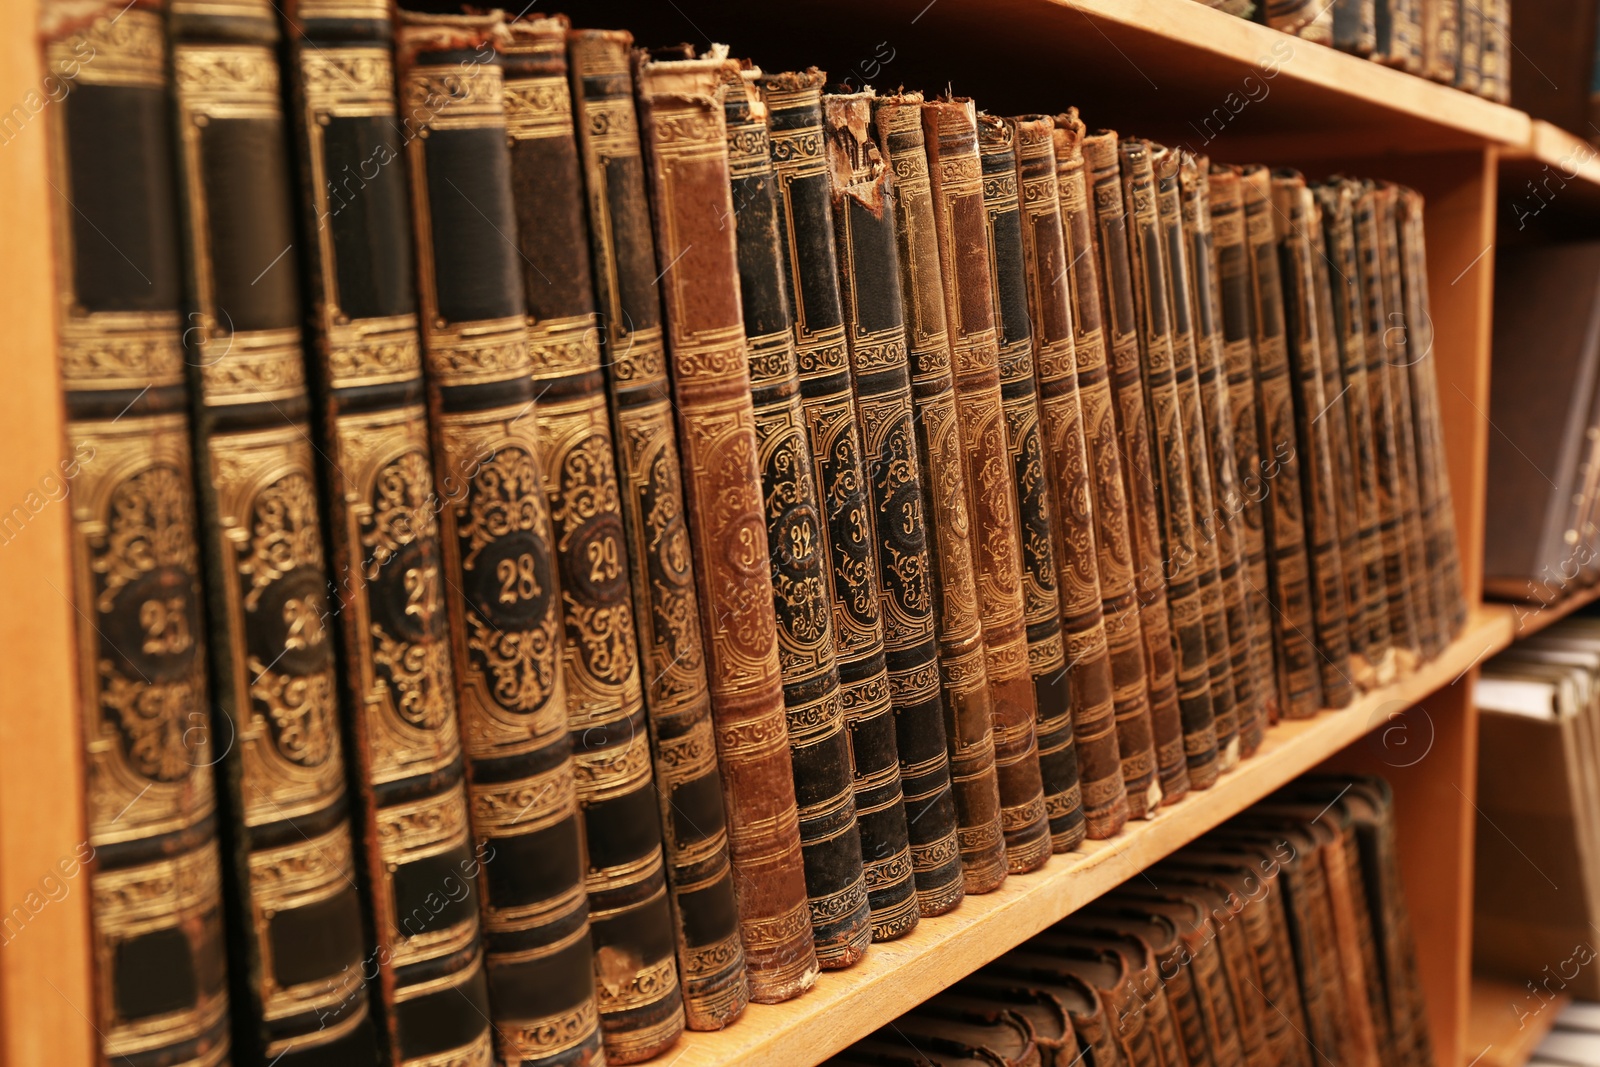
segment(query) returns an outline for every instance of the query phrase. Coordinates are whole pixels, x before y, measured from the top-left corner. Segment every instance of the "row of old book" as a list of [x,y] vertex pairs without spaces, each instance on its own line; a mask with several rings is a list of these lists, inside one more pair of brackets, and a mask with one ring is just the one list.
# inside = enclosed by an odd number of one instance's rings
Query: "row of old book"
[[1331,46],[1502,103],[1509,102],[1512,41],[1510,34],[1511,0],[1200,0],[1209,5],[1260,22],[1310,42]]
[[1376,1067],[1428,1067],[1433,1059],[1409,916],[1399,874],[1392,792],[1382,777],[1313,776],[1300,779],[1043,933],[1015,948],[828,1061],[841,1067],[1225,1067],[1275,1067],[1319,1063]]
[[68,91],[51,115],[71,490],[100,1015],[106,1054],[142,1062],[320,1064],[635,1061],[738,1018],[749,1000],[784,1001],[884,940],[1217,779],[1280,717],[1305,718],[1443,649],[1465,620],[1433,364],[1420,197],[1397,186],[1220,167],[1063,118],[992,119],[961,100],[824,94],[821,72],[768,74],[713,53],[635,52],[626,32],[571,30],[563,18],[391,13],[387,0],[298,0],[280,13],[266,0],[46,4],[45,53]]

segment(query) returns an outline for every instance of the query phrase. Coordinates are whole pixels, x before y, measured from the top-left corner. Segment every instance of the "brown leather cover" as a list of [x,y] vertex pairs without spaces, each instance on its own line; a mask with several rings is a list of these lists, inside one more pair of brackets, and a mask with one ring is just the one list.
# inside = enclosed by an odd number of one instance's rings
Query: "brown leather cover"
[[1448,85],[1455,84],[1461,56],[1461,12],[1458,6],[1461,0],[1421,0],[1423,54],[1421,75]]
[[1324,389],[1322,340],[1318,310],[1319,295],[1313,260],[1322,247],[1314,203],[1299,173],[1284,171],[1272,176],[1273,220],[1278,239],[1289,368],[1295,398],[1294,417],[1305,521],[1304,530],[1311,571],[1311,594],[1318,669],[1324,707],[1344,707],[1354,698],[1355,685],[1351,675],[1347,593],[1340,549],[1340,531],[1329,421],[1333,417]]
[[1007,1008],[1027,1021],[1038,1049],[1043,1067],[1067,1067],[1079,1058],[1080,1052],[1072,1016],[1062,999],[1049,990],[1031,987],[1026,983],[977,971],[963,978],[950,988],[945,997],[981,1002]]
[[789,999],[812,986],[817,970],[801,859],[794,784],[788,748],[775,615],[737,273],[735,233],[725,220],[732,215],[719,59],[651,61],[638,55],[636,73],[650,176],[675,404],[719,755],[730,827],[730,845],[753,1000],[767,1003]]
[[1006,873],[991,710],[973,559],[973,528],[959,431],[934,208],[922,120],[923,99],[919,93],[879,99],[873,113],[879,142],[894,174],[890,188],[905,303],[918,458],[923,471],[923,505],[932,527],[941,686],[966,893],[984,893],[1001,885]]
[[[1455,86],[1467,92],[1477,94],[1481,93],[1481,58],[1484,41],[1483,0],[1460,0],[1459,23],[1460,42],[1458,63],[1456,69]],[[1570,23],[1564,27],[1565,33],[1575,38]],[[1528,110],[1527,105],[1519,102],[1519,108]]]
[[1133,1057],[1131,1046],[1124,1048],[1134,1063],[1184,1064],[1184,1055],[1177,1017],[1161,974],[1157,956],[1148,942],[1141,937],[1115,931],[1091,929],[1070,920],[1042,933],[1030,943],[1040,951],[1055,955],[1070,967],[1074,961],[1094,959],[1109,951],[1121,956],[1126,968],[1125,997],[1119,1027],[1126,1032],[1136,1020],[1142,1023],[1154,1056],[1147,1059]]
[[951,337],[956,403],[969,509],[973,521],[975,570],[992,712],[1007,867],[1012,873],[1034,870],[1049,858],[1050,844],[1037,751],[1035,696],[1028,668],[1015,481],[1012,477],[999,379],[998,340],[990,280],[991,260],[986,232],[975,112],[971,100],[943,100],[923,105],[923,122],[932,186],[946,314]]
[[[1187,792],[1188,778],[1177,689],[1172,618],[1167,598],[1165,558],[1158,501],[1158,476],[1142,375],[1139,319],[1134,296],[1134,269],[1130,254],[1130,234],[1119,167],[1117,134],[1104,130],[1084,139],[1083,150],[1096,218],[1095,252],[1100,270],[1100,287],[1111,356],[1111,376],[1126,486],[1126,508],[1131,536],[1131,567],[1144,646],[1155,767],[1137,765],[1144,748],[1123,735],[1121,748],[1131,817],[1141,818],[1153,814],[1158,802],[1171,803]],[[1116,631],[1117,619],[1108,611],[1108,634]],[[1114,670],[1117,646],[1113,637]],[[1119,729],[1123,720],[1119,706]]]
[[1422,72],[1423,49],[1422,5],[1427,0],[1377,0],[1375,24],[1377,41],[1372,59],[1417,74]]
[[913,1042],[926,1042],[941,1051],[954,1046],[955,1050],[987,1054],[1004,1067],[1041,1067],[1042,1060],[1033,1029],[1026,1017],[1010,1008],[952,993],[940,993],[896,1020],[893,1032],[899,1032]]
[[1212,1067],[1214,1061],[1206,1011],[1196,984],[1196,974],[1191,965],[1194,961],[1173,919],[1158,912],[1142,912],[1122,906],[1114,899],[1102,898],[1074,914],[1060,929],[1069,929],[1082,936],[1132,938],[1148,948],[1156,967],[1156,977],[1165,995],[1176,1033],[1188,1067]]
[[[1025,623],[1028,636],[1029,669],[1034,683],[1040,766],[1053,852],[1070,851],[1086,836],[1072,726],[1072,708],[1058,586],[1060,560],[1057,509],[1043,432],[1036,359],[1043,332],[1030,321],[1031,280],[1025,231],[1038,228],[1034,202],[1046,204],[1048,223],[1059,233],[1059,202],[1052,143],[1052,123],[1046,118],[1020,123],[979,115],[979,137],[985,208],[992,258],[991,285],[1000,337],[1000,376],[1008,445],[1018,496]],[[1058,321],[1062,339],[1071,344],[1070,315]],[[1029,160],[1026,174],[1021,169],[1025,150]],[[1033,196],[1025,210],[1021,204],[1028,194]]]
[[[1067,629],[1081,644],[1087,678],[1073,681],[1075,736],[1089,837],[1102,840],[1121,832],[1132,806],[1145,807],[1155,766],[1142,629],[1138,614],[1122,463],[1110,377],[1095,240],[1095,215],[1089,201],[1082,149],[1085,128],[1074,110],[1057,117],[1053,136],[1057,160],[1064,266],[1071,296],[1072,327],[1083,440],[1083,457],[1090,493],[1075,506],[1080,518],[1087,509],[1092,527],[1075,542],[1062,529],[1062,549],[1086,575],[1091,566],[1098,586],[1099,621],[1111,689],[1109,709],[1090,684],[1095,656],[1095,606],[1087,603],[1080,580],[1061,583],[1078,615],[1065,618]],[[1123,783],[1142,780],[1144,792],[1131,798]],[[1048,402],[1055,392],[1041,376],[1041,390]],[[1081,559],[1088,544],[1093,546],[1093,561]],[[1053,404],[1044,413],[1052,418]]]

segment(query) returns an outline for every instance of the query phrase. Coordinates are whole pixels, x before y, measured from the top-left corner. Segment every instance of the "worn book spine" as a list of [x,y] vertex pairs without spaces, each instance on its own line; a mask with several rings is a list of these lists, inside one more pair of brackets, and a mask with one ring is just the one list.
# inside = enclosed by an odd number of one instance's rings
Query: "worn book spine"
[[[855,825],[856,809],[849,738],[841,702],[825,549],[815,470],[800,393],[797,358],[786,280],[765,105],[754,88],[731,63],[723,72],[729,160],[738,247],[739,280],[763,492],[763,511],[771,560],[789,740],[799,812],[801,845],[819,958],[859,939],[866,906],[862,843]],[[817,908],[853,889],[862,904],[829,921],[817,922]]]
[[1333,45],[1341,50],[1370,58],[1377,44],[1376,11],[1377,0],[1333,0],[1332,7],[1333,29]]
[[[90,891],[88,946],[100,982],[91,1012],[103,1063],[135,1062],[210,1067],[230,1062],[230,1021],[214,767],[233,737],[212,732],[183,333],[183,301],[165,33],[160,5],[107,0],[99,5],[46,4],[41,10],[44,62],[67,90],[49,116],[50,182],[61,199],[54,207],[58,364],[65,396],[67,455],[46,476],[46,487],[71,487],[71,552],[87,837],[45,873],[45,886],[68,886],[81,874]],[[6,940],[20,935],[7,916]]]
[[1423,76],[1448,85],[1455,84],[1461,55],[1461,13],[1458,7],[1460,0],[1422,0]]
[[1369,384],[1364,306],[1356,251],[1354,221],[1355,191],[1347,182],[1330,182],[1315,189],[1322,216],[1325,250],[1330,266],[1342,280],[1333,290],[1332,309],[1338,340],[1351,458],[1348,480],[1353,483],[1357,521],[1356,552],[1361,569],[1362,600],[1350,606],[1353,630],[1358,624],[1364,632],[1362,643],[1381,683],[1392,675],[1391,641],[1380,514],[1376,443]]
[[[920,915],[929,916],[949,911],[964,896],[938,670],[934,575],[923,502],[923,473],[918,455],[907,344],[906,316],[888,164],[871,130],[874,95],[867,93],[823,97],[837,255],[839,260],[846,330],[872,522],[887,666],[908,835],[908,857]],[[874,858],[868,869],[868,893],[898,885],[900,864]]]
[[[834,253],[832,200],[825,152],[820,90],[826,75],[814,70],[762,76],[759,89],[767,107],[779,223],[805,423],[822,510],[820,534],[832,609],[841,701],[851,743],[862,852],[878,865],[875,872],[891,886],[880,894],[877,921],[888,931],[907,920],[915,892],[905,861],[906,833],[885,656],[876,563],[850,369],[837,257]],[[846,966],[857,958],[868,934],[853,924],[866,921],[864,883],[858,883],[852,897],[836,891],[827,898],[813,896],[813,924],[826,922],[842,933],[837,954],[818,940],[818,955],[824,966]]]
[[1285,322],[1284,295],[1274,226],[1271,175],[1264,167],[1248,167],[1241,173],[1241,190],[1253,309],[1258,432],[1263,518],[1270,558],[1268,597],[1278,657],[1281,711],[1286,718],[1307,718],[1321,707],[1320,678],[1315,645],[1310,567],[1307,552],[1301,470]]
[[1223,434],[1231,436],[1240,498],[1225,517],[1239,539],[1246,601],[1250,610],[1256,678],[1267,724],[1277,721],[1281,713],[1279,660],[1275,643],[1276,606],[1270,595],[1264,497],[1270,488],[1263,479],[1268,470],[1261,454],[1258,433],[1253,286],[1239,173],[1228,167],[1212,166],[1207,181],[1216,259],[1217,291],[1222,338],[1222,357],[1232,421],[1223,426]]
[[789,756],[775,613],[738,280],[737,258],[722,100],[721,60],[653,60],[636,56],[636,75],[653,197],[655,231],[690,530],[740,915],[753,1000],[782,1001],[809,989],[818,975],[800,846],[792,766]]
[[[1142,632],[1137,612],[1125,493],[1106,349],[1094,227],[1082,152],[1084,127],[1074,110],[1057,117],[1053,131],[1063,246],[1061,268],[1049,274],[1051,287],[1067,286],[1087,496],[1073,495],[1072,512],[1083,531],[1066,527],[1066,504],[1060,510],[1062,529],[1059,547],[1080,575],[1072,581],[1062,574],[1064,621],[1074,670],[1070,671],[1074,709],[1074,733],[1088,836],[1100,840],[1121,832],[1131,803],[1123,782],[1153,776],[1154,759]],[[1040,364],[1040,386],[1045,420],[1056,419],[1054,368]],[[1110,693],[1102,693],[1094,662],[1104,658]],[[1087,578],[1093,575],[1096,603],[1088,602]],[[1055,463],[1063,454],[1054,445],[1049,451]],[[1147,792],[1133,802],[1146,804]],[[1064,467],[1056,466],[1058,485]]]
[[1289,373],[1295,398],[1293,414],[1303,498],[1305,539],[1309,559],[1316,659],[1325,707],[1344,707],[1355,695],[1350,673],[1349,621],[1340,546],[1331,446],[1326,419],[1327,404],[1322,373],[1322,343],[1316,306],[1317,296],[1313,256],[1320,253],[1320,235],[1313,230],[1314,205],[1299,173],[1281,172],[1272,178],[1273,217],[1278,240]]
[[[277,15],[265,1],[241,5],[226,17],[204,2],[174,3],[168,21],[178,116],[179,170],[184,180],[191,325],[188,335],[202,554],[206,561],[214,742],[218,748],[229,920],[233,1057],[243,1063],[374,1060],[379,1048],[362,961],[368,955],[357,875],[328,600],[329,583],[307,388],[299,272],[294,254],[295,219],[277,53]],[[145,734],[152,749],[164,739]]]
[[970,100],[943,100],[924,104],[923,119],[932,185],[946,317],[950,332],[960,443],[965,463],[968,505],[973,524],[974,559],[992,712],[1008,871],[1016,873],[1035,869],[1049,859],[1050,843],[1037,750],[1034,691],[1028,667],[1015,484],[1007,442],[999,375],[998,338],[990,279],[991,257],[984,222],[983,192],[975,110]]
[[437,476],[453,669],[468,771],[470,812],[480,866],[479,888],[497,1062],[581,1066],[602,1056],[583,871],[585,850],[568,729],[558,575],[536,431],[535,395],[518,250],[506,237],[516,226],[502,69],[493,45],[499,19],[402,15],[397,46],[417,254],[416,279]]
[[600,336],[610,395],[622,515],[662,828],[679,972],[688,1028],[718,1030],[741,1014],[750,996],[733,886],[721,775],[718,768],[706,669],[662,335],[657,271],[629,64],[631,37],[622,31],[570,31],[569,62],[586,190]]
[[1485,29],[1483,17],[1485,0],[1459,0],[1459,54],[1455,75],[1455,87],[1478,95],[1482,90],[1481,65]]
[[529,361],[537,396],[536,439],[554,542],[564,635],[562,663],[579,804],[583,819],[597,998],[606,1057],[612,1064],[645,1060],[675,1043],[685,1026],[676,965],[625,548],[613,439],[603,375],[579,162],[567,75],[565,18],[516,19],[500,45],[518,251],[521,259]]
[[907,339],[923,509],[933,534],[930,543],[941,690],[965,893],[983,893],[999,887],[1006,875],[990,698],[980,622],[965,468],[959,433],[932,188],[922,124],[923,98],[917,93],[879,99],[873,111],[879,142],[893,172],[890,190],[907,323]]
[[[301,0],[284,8],[292,68],[296,137],[300,151],[302,228],[311,312],[308,325],[322,416],[319,434],[343,663],[341,694],[349,713],[367,900],[375,947],[371,972],[391,1064],[427,1064],[446,1054],[484,1065],[493,1057],[471,835],[441,570],[442,552],[425,403],[407,183],[396,113],[391,21],[386,3],[333,6],[321,0]],[[442,887],[438,909],[420,903]]]
[[[1174,378],[1190,486],[1189,539],[1196,558],[1214,728],[1217,772],[1231,768],[1238,760],[1238,712],[1233,676],[1233,639],[1220,571],[1220,552],[1209,520],[1215,509],[1210,446],[1206,433],[1197,351],[1201,336],[1192,294],[1193,267],[1184,228],[1180,170],[1183,160],[1178,152],[1159,147],[1153,151],[1158,213],[1165,244],[1166,275],[1173,345]],[[1194,759],[1190,756],[1190,774],[1196,786],[1203,787],[1204,777],[1196,773]]]
[[1181,207],[1193,301],[1196,343],[1197,379],[1213,495],[1212,506],[1196,518],[1198,537],[1214,540],[1230,645],[1230,676],[1234,691],[1239,756],[1250,756],[1260,746],[1267,720],[1265,690],[1271,672],[1256,645],[1257,628],[1252,609],[1261,605],[1249,595],[1246,583],[1246,549],[1241,512],[1247,504],[1239,483],[1233,407],[1226,366],[1227,341],[1220,303],[1221,296],[1210,200],[1209,159],[1185,154],[1180,165]]
[[1209,659],[1198,553],[1194,543],[1192,493],[1176,376],[1165,236],[1159,215],[1151,143],[1127,138],[1118,147],[1131,286],[1149,442],[1158,551],[1141,559],[1141,569],[1156,568],[1160,574],[1139,578],[1144,585],[1165,580],[1186,770],[1182,777],[1163,783],[1169,803],[1193,785],[1209,786],[1216,776],[1216,735],[1209,681]]
[[1373,57],[1379,61],[1415,74],[1423,73],[1423,34],[1421,5],[1425,0],[1376,0],[1375,28],[1377,45]]
[[1510,34],[1510,0],[1482,0],[1482,40],[1479,57],[1480,78],[1478,91],[1481,96],[1500,103],[1510,102],[1510,62],[1509,52],[1512,45]]
[[[999,370],[1010,465],[1017,492],[1024,610],[1030,675],[1033,679],[1041,777],[1053,851],[1068,851],[1083,839],[1084,827],[1076,754],[1071,735],[1072,710],[1067,675],[1057,570],[1052,489],[1044,453],[1035,365],[1036,333],[1030,320],[1020,189],[1018,131],[1012,124],[990,115],[978,116],[984,204],[991,257],[991,288],[999,337]],[[1034,143],[1050,148],[1050,129],[1028,128]],[[1035,170],[1054,178],[1053,157],[1035,163]],[[1039,197],[1046,192],[1037,183],[1029,188]]]

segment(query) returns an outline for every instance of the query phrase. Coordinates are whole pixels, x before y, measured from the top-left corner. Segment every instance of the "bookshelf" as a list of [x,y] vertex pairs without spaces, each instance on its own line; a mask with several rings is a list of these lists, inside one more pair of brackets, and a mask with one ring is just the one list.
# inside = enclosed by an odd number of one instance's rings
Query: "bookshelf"
[[[896,54],[875,81],[953,88],[998,111],[1057,110],[1077,103],[1090,121],[1193,146],[1226,161],[1292,162],[1320,174],[1341,170],[1407,181],[1428,196],[1428,252],[1447,449],[1469,599],[1480,601],[1494,246],[1506,197],[1553,166],[1575,171],[1555,203],[1575,215],[1600,207],[1600,152],[1526,114],[1180,0],[897,0],[869,6],[831,0],[808,6],[806,25],[746,3],[710,0],[686,14],[675,5],[624,4],[607,21],[633,27],[642,40],[728,40],[773,66],[816,62],[842,72],[886,41]],[[684,1066],[816,1062],[1225,820],[1291,778],[1317,766],[1384,771],[1397,789],[1404,869],[1439,1064],[1465,1065],[1479,1050],[1467,1036],[1475,1004],[1492,991],[1470,978],[1473,805],[1477,735],[1469,691],[1478,664],[1532,629],[1506,605],[1480,603],[1463,635],[1434,663],[1340,712],[1274,728],[1261,752],[1218,783],[1111,840],[1091,845],[926,924],[905,940],[876,946],[860,966],[822,976],[813,992],[785,1005],[752,1007],[742,1021],[720,1034],[691,1034],[657,1062]],[[63,418],[53,354],[51,196],[44,163],[49,104],[33,112],[45,74],[35,45],[39,0],[12,0],[0,12],[0,233],[6,234],[0,312],[8,343],[0,419],[8,434],[0,472],[0,636],[0,922],[34,893],[43,874],[83,839],[82,783],[66,538],[66,502],[47,502],[14,534],[4,524],[61,456]],[[0,942],[0,1067],[94,1062],[87,884],[80,878]],[[1213,129],[1205,122],[1231,93],[1252,92],[1251,84],[1269,88]],[[1538,613],[1541,628],[1575,605],[1562,603]]]

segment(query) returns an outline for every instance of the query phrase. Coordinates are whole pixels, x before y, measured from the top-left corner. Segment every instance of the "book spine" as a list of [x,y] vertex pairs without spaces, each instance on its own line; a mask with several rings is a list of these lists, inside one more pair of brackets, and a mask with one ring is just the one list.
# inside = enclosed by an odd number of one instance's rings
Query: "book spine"
[[207,577],[215,739],[229,738],[219,786],[229,857],[223,876],[231,906],[233,1054],[239,1062],[298,1064],[322,1057],[372,1061],[379,1049],[364,974],[367,951],[352,832],[327,598],[328,580],[310,425],[298,271],[294,256],[295,224],[278,63],[276,15],[264,1],[223,20],[206,4],[175,3],[169,19],[181,165],[187,196],[187,256],[194,331],[189,338],[202,538]]
[[1321,703],[1320,678],[1316,661],[1310,569],[1307,553],[1300,466],[1286,333],[1284,299],[1273,219],[1270,174],[1263,168],[1251,167],[1241,173],[1241,192],[1253,314],[1258,437],[1260,457],[1258,478],[1263,496],[1263,522],[1270,559],[1268,596],[1279,663],[1280,704],[1284,717],[1304,719],[1315,714]]
[[921,117],[922,96],[909,94],[879,100],[874,115],[880,144],[894,174],[890,188],[907,321],[908,360],[912,384],[917,456],[923,473],[922,503],[933,533],[929,556],[936,567],[933,577],[941,691],[958,827],[957,835],[966,894],[988,892],[1002,884],[1006,874],[990,698],[980,624],[964,461],[960,442],[932,190]]
[[718,1030],[741,1015],[750,995],[733,886],[721,773],[718,769],[697,595],[688,545],[680,463],[667,378],[653,240],[629,65],[631,37],[621,31],[570,31],[569,62],[588,200],[592,263],[611,406],[622,513],[661,820],[679,974],[689,1029]]
[[1313,250],[1321,247],[1320,234],[1312,231],[1314,205],[1298,173],[1272,178],[1272,200],[1278,240],[1289,371],[1295,397],[1294,415],[1305,520],[1305,536],[1311,569],[1311,595],[1318,669],[1325,706],[1345,707],[1355,695],[1349,673],[1350,648],[1344,571],[1341,557],[1331,449],[1326,418],[1329,411],[1322,373],[1322,340],[1318,318]]
[[[1070,851],[1085,835],[1076,753],[1071,737],[1072,708],[1067,677],[1054,531],[1055,510],[1043,447],[1035,358],[1036,335],[1030,321],[1027,265],[1024,249],[1017,127],[985,114],[979,117],[979,140],[985,212],[992,263],[991,290],[1000,342],[999,369],[1008,449],[1017,493],[1025,625],[1030,673],[1034,685],[1039,758],[1052,851]],[[1027,128],[1033,142],[1050,149],[1050,128]],[[1034,164],[1034,171],[1055,178],[1052,157]],[[1029,188],[1037,197],[1046,191],[1037,182]]]
[[[800,392],[797,354],[785,275],[766,110],[756,89],[731,65],[723,70],[729,161],[739,255],[739,279],[764,497],[764,511],[777,613],[779,649],[800,822],[801,845],[819,959],[851,949],[861,936],[861,911],[871,905],[865,891],[861,837],[857,832],[850,746],[841,699],[822,522],[814,464]],[[834,903],[853,891],[857,904],[840,915]]]
[[1512,42],[1510,35],[1510,0],[1482,0],[1482,28],[1479,61],[1480,76],[1478,94],[1486,98],[1503,104],[1510,101],[1510,63],[1509,52]]
[[[918,458],[895,214],[888,195],[889,169],[871,128],[872,94],[824,97],[835,231],[857,412],[860,425],[875,544],[891,701],[894,711],[899,771],[905,796],[909,862],[921,916],[950,911],[964,896],[938,669],[933,565],[923,502],[924,473]],[[869,891],[875,877],[869,864]]]
[[1415,74],[1422,74],[1424,50],[1421,0],[1377,0],[1375,23],[1377,47],[1374,57],[1379,61]]
[[1460,19],[1459,0],[1422,0],[1423,76],[1448,85],[1455,84],[1460,63],[1462,39]]
[[[1153,565],[1160,567],[1167,587],[1186,768],[1182,784],[1167,790],[1169,804],[1189,787],[1205,788],[1214,783],[1217,772],[1217,748],[1214,709],[1210,687],[1210,655],[1199,553],[1194,540],[1192,490],[1177,372],[1174,310],[1170,301],[1169,264],[1154,165],[1155,146],[1144,140],[1123,139],[1118,147],[1146,411],[1153,453],[1156,508],[1161,550]],[[1175,186],[1170,197],[1177,208]]]
[[468,768],[470,814],[480,862],[479,888],[497,1061],[519,1064],[580,1065],[602,1055],[584,874],[584,846],[568,727],[557,566],[538,447],[532,367],[517,250],[505,237],[516,225],[501,62],[492,45],[499,19],[401,15],[398,39],[401,111],[405,118],[425,373],[432,426],[456,695]]
[[[886,931],[905,921],[915,891],[903,862],[907,839],[889,694],[875,556],[847,346],[837,258],[834,254],[832,200],[824,150],[821,90],[825,75],[815,70],[761,77],[761,94],[767,108],[779,224],[799,373],[801,402],[823,516],[820,534],[832,609],[841,698],[855,761],[856,805],[867,814],[860,822],[860,848],[892,888],[879,894],[880,921]],[[818,954],[825,967],[854,963],[870,936],[863,883],[856,883],[853,897],[813,898],[813,921],[828,921],[839,937],[839,952],[824,949],[820,936]]]
[[[1142,630],[1138,615],[1122,466],[1108,363],[1094,231],[1082,150],[1084,127],[1074,110],[1057,118],[1054,132],[1065,274],[1051,273],[1052,285],[1068,287],[1088,495],[1073,506],[1080,522],[1087,516],[1090,525],[1072,539],[1063,511],[1061,548],[1071,547],[1074,567],[1095,576],[1099,608],[1088,602],[1082,581],[1061,581],[1072,660],[1082,656],[1082,670],[1073,670],[1074,728],[1088,836],[1100,840],[1121,831],[1132,805],[1145,805],[1155,764]],[[1109,675],[1111,708],[1095,689],[1094,661],[1103,656]],[[1052,418],[1054,391],[1041,374],[1045,418]],[[1144,793],[1130,799],[1125,781],[1143,782]],[[1083,554],[1092,546],[1092,562]]]
[[1333,45],[1341,50],[1365,57],[1370,57],[1377,45],[1376,12],[1376,0],[1334,0],[1332,7],[1333,27]]
[[998,338],[990,282],[991,261],[984,218],[976,117],[970,100],[924,103],[923,122],[932,184],[946,316],[949,325],[960,441],[966,466],[968,505],[974,525],[974,558],[992,712],[1007,867],[1012,874],[1036,869],[1050,857],[1050,845],[1037,752],[1034,691],[1028,669],[1015,484],[1007,444],[999,375]]
[[[212,734],[184,347],[181,276],[163,17],[157,4],[45,7],[44,63],[67,90],[50,117],[50,181],[61,198],[54,211],[58,362],[65,397],[67,455],[46,484],[70,487],[72,584],[85,785],[86,838],[46,874],[46,885],[70,886],[81,875],[89,887],[89,948],[100,975],[93,1011],[101,1062],[145,1062],[214,1067],[230,1060],[229,1000],[215,770],[233,736]],[[20,935],[8,916],[1,945]],[[109,243],[124,256],[85,254]]]
[[1249,596],[1246,581],[1246,539],[1240,512],[1247,506],[1239,482],[1233,407],[1227,372],[1227,341],[1220,303],[1221,295],[1210,199],[1209,160],[1185,154],[1181,167],[1182,220],[1186,236],[1195,320],[1197,375],[1213,493],[1213,505],[1196,519],[1198,536],[1215,540],[1230,646],[1230,673],[1234,691],[1239,756],[1249,756],[1259,748],[1267,721],[1265,687],[1271,677],[1267,659],[1257,647],[1257,625],[1251,609],[1260,604]]
[[[322,414],[320,443],[343,662],[341,694],[350,714],[367,897],[376,948],[371,966],[392,1064],[426,1064],[443,1051],[486,1065],[493,1055],[472,843],[441,569],[442,551],[425,405],[407,187],[395,107],[392,29],[386,4],[367,3],[356,20],[347,6],[337,18],[315,0],[303,0],[286,11],[301,178],[302,227],[310,304],[309,330]],[[440,886],[439,908],[417,905]],[[372,250],[371,258],[349,254],[352,249]]]
[[[1198,351],[1200,332],[1192,292],[1193,271],[1184,226],[1180,172],[1183,161],[1179,153],[1163,148],[1155,148],[1152,161],[1156,177],[1157,209],[1165,244],[1166,275],[1173,342],[1174,378],[1190,487],[1189,540],[1197,565],[1202,621],[1207,653],[1207,671],[1213,716],[1216,773],[1231,768],[1238,759],[1238,713],[1233,677],[1233,642],[1220,571],[1220,554],[1214,531],[1208,526],[1215,507],[1210,451],[1202,402]],[[1197,774],[1191,757],[1191,778],[1199,788],[1205,777]]]
[[1482,89],[1481,68],[1481,59],[1484,42],[1484,0],[1459,0],[1458,20],[1459,18],[1460,48],[1454,86],[1469,93],[1480,94]]
[[554,541],[564,635],[562,665],[567,695],[567,719],[585,835],[586,873],[602,1035],[608,1062],[627,1063],[649,1058],[674,1043],[684,1027],[644,706],[612,433],[604,384],[582,186],[567,74],[565,18],[533,18],[511,22],[501,49],[512,190],[526,310],[528,350],[537,398],[536,439]]
[[789,757],[777,634],[739,290],[735,233],[726,223],[732,212],[719,60],[652,61],[639,56],[636,73],[653,198],[657,261],[661,274],[690,536],[697,583],[740,918],[753,1000],[782,1001],[809,989],[818,975],[799,839],[792,765]]

